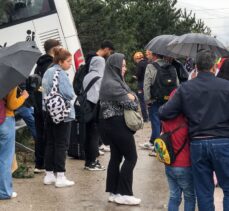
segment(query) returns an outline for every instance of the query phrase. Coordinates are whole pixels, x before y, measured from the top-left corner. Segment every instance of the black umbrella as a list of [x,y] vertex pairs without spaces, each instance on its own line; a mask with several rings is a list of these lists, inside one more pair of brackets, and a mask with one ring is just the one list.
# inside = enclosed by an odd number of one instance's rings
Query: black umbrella
[[145,47],[146,50],[151,50],[153,53],[163,55],[163,56],[176,57],[176,55],[167,50],[167,47],[168,43],[169,43],[177,37],[178,36],[172,35],[159,35],[151,40]]
[[212,51],[218,56],[228,56],[228,52],[226,48],[220,41],[215,38],[208,35],[197,33],[188,33],[190,34],[185,34],[178,37],[172,41],[168,44],[167,49],[173,53],[174,53],[181,56],[186,56],[195,59],[196,55],[200,50],[204,49],[208,49]]
[[22,82],[28,77],[31,72],[31,71],[37,60],[41,54],[39,50],[36,46],[35,42],[31,41],[32,42],[20,42],[13,45],[9,47],[0,49],[0,99],[4,97],[8,94],[10,90]]

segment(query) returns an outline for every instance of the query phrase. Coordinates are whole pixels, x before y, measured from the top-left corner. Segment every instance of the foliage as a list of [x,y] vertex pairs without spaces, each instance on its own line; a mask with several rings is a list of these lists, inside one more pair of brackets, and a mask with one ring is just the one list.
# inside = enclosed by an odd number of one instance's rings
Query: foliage
[[[153,37],[163,34],[174,34],[179,35],[191,32],[197,32],[209,34],[211,33],[210,29],[206,26],[202,20],[197,20],[195,16],[192,12],[187,13],[187,10],[176,9],[177,0],[86,0],[69,0],[70,5],[84,52],[85,54],[90,50],[97,50],[104,39],[112,40],[115,45],[116,50],[125,54],[128,62],[129,74],[133,74],[134,66],[131,59],[134,52],[140,50],[144,49],[144,47]],[[131,77],[127,75],[127,80],[131,80]]]

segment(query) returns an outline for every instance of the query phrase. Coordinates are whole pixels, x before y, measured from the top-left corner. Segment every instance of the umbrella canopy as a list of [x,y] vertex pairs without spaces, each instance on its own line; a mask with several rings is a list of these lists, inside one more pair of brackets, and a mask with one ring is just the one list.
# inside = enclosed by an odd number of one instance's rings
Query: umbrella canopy
[[167,50],[167,47],[168,43],[169,43],[177,37],[178,36],[172,35],[161,35],[152,39],[145,47],[146,50],[151,50],[153,53],[162,55],[164,56],[175,57],[177,56],[173,53]]
[[227,50],[225,46],[219,41],[215,38],[208,35],[197,33],[188,33],[190,34],[185,34],[176,38],[168,44],[167,49],[173,53],[174,53],[181,56],[186,56],[195,59],[197,53],[201,50],[206,49],[210,50],[214,52],[216,56],[227,56],[229,55]]
[[4,97],[8,94],[10,90],[22,82],[28,77],[31,72],[31,71],[37,60],[41,54],[39,50],[36,46],[35,42],[31,41],[32,42],[20,42],[13,45],[9,47],[0,49],[0,99]]

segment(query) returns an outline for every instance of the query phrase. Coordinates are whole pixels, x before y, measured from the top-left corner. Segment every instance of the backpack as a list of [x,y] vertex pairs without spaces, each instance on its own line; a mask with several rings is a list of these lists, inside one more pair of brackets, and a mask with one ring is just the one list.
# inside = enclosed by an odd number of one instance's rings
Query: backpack
[[94,56],[98,56],[95,54],[91,55],[90,54],[86,60],[86,63],[81,65],[78,70],[75,74],[73,81],[73,87],[76,94],[77,95],[78,95],[82,92],[83,88],[83,81],[85,76],[89,73],[89,69],[91,60]]
[[163,133],[160,137],[156,138],[154,144],[156,155],[157,159],[161,162],[167,165],[170,165],[174,163],[176,159],[176,158],[186,145],[188,139],[185,139],[184,143],[182,145],[177,152],[176,154],[174,151],[174,150],[171,139],[171,135],[180,129],[186,127],[185,125],[182,125],[171,131]]
[[6,117],[6,113],[5,100],[1,99],[0,100],[0,125],[4,122]]
[[87,99],[87,93],[96,81],[102,77],[97,76],[96,77],[92,79],[85,89],[85,91],[82,87],[82,90],[78,96],[77,97],[75,103],[75,108],[76,118],[79,122],[84,123],[86,123],[90,121],[95,117],[96,117],[97,111],[97,105],[95,105],[89,101]]
[[174,66],[170,64],[165,64],[161,66],[157,63],[156,62],[152,63],[157,70],[157,72],[155,82],[150,88],[150,92],[152,99],[153,99],[162,104],[163,104],[168,101],[170,93],[176,88],[177,88],[177,75],[176,70]]
[[70,101],[64,99],[62,95],[59,92],[58,86],[58,82],[60,70],[57,70],[54,75],[53,80],[53,85],[51,90],[49,94],[44,98],[44,102],[46,109],[52,120],[55,124],[57,124],[63,121],[65,117],[68,117],[71,108],[70,107]]

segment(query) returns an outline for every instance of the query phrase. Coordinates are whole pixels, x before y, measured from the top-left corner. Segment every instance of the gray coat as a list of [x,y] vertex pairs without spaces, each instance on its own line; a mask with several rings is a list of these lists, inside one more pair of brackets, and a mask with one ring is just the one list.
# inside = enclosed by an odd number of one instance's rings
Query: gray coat
[[[144,80],[144,97],[146,104],[148,104],[154,102],[154,101],[151,96],[150,92],[150,88],[155,82],[156,77],[157,73],[157,70],[153,64],[148,64],[146,68]],[[156,62],[161,66],[167,63],[166,62],[166,61],[162,59],[159,59],[154,62]],[[179,80],[177,76],[177,85],[179,85]]]

